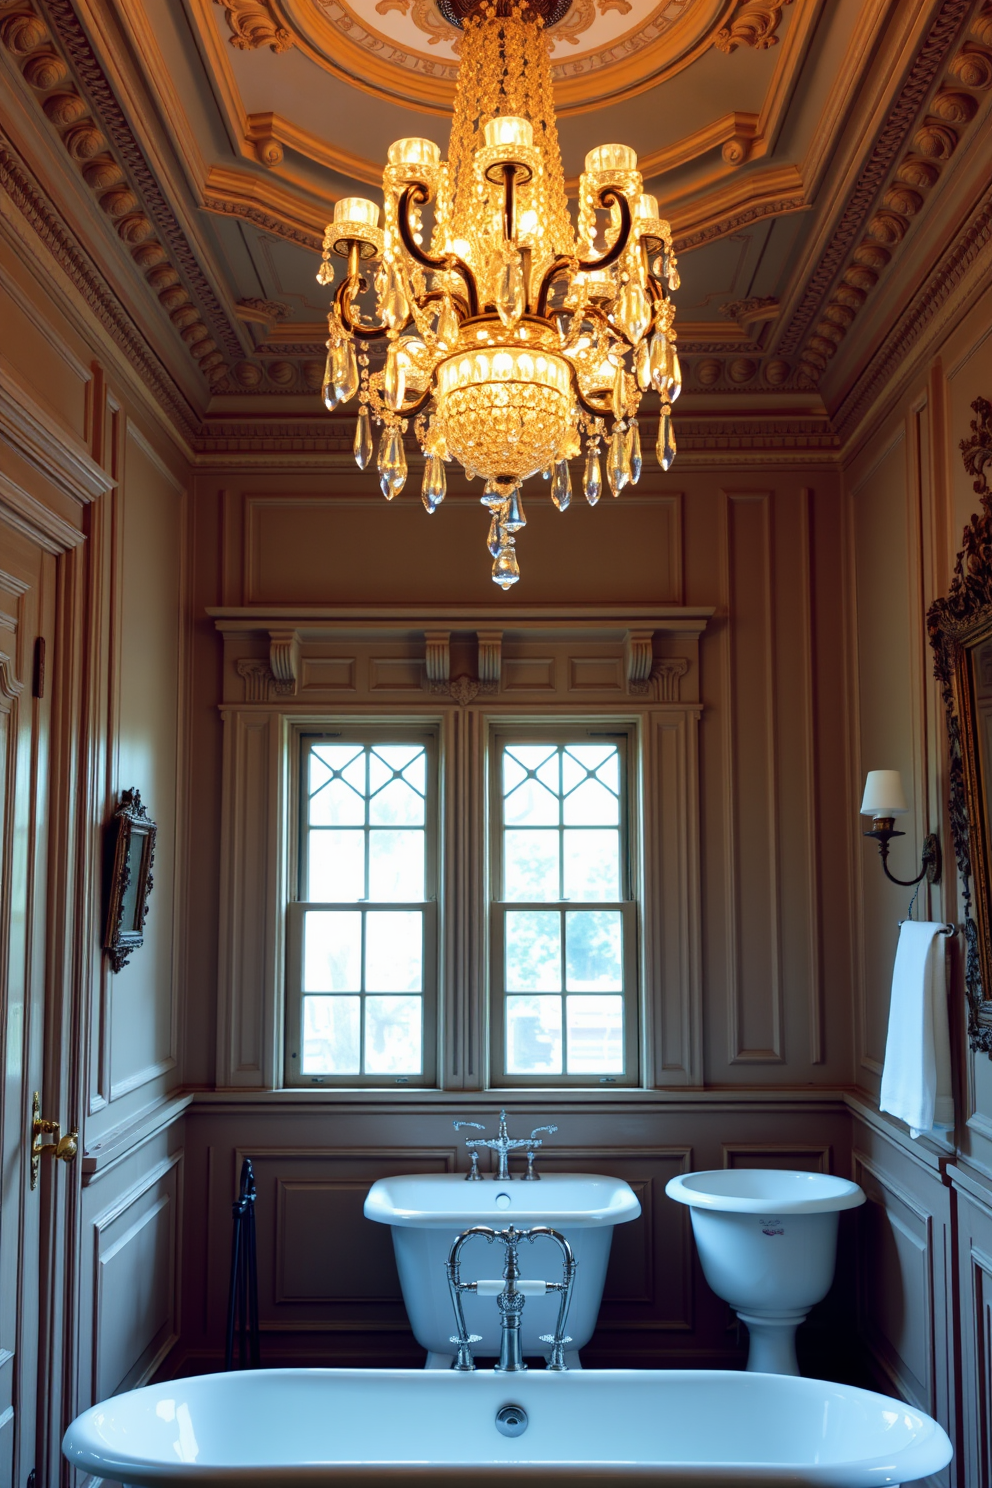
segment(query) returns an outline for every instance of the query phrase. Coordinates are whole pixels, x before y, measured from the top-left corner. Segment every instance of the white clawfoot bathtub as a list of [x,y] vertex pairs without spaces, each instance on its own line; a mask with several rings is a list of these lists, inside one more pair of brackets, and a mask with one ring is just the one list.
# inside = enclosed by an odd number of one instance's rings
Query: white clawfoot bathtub
[[[535,1182],[482,1180],[467,1183],[463,1174],[404,1175],[377,1180],[370,1190],[363,1209],[367,1218],[390,1225],[403,1297],[414,1335],[428,1354],[428,1368],[451,1368],[455,1319],[444,1266],[453,1240],[470,1226],[480,1224],[500,1229],[513,1225],[519,1230],[546,1224],[560,1231],[570,1243],[578,1266],[568,1318],[570,1343],[566,1358],[572,1368],[578,1365],[577,1353],[591,1339],[599,1312],[614,1226],[636,1219],[641,1213],[638,1199],[625,1180],[599,1175],[550,1173]],[[476,1357],[497,1356],[500,1350],[500,1315],[492,1297],[463,1296],[466,1326],[481,1340],[472,1347]],[[525,1355],[547,1355],[548,1347],[541,1337],[553,1332],[559,1304],[553,1295],[527,1298],[521,1327]],[[521,1272],[527,1280],[560,1281],[562,1260],[556,1246],[540,1238],[520,1251]],[[502,1255],[480,1238],[466,1245],[461,1256],[462,1280],[497,1279],[502,1273]]]
[[[513,1488],[563,1488],[575,1482],[595,1488],[623,1482],[701,1488],[800,1488],[895,1488],[940,1470],[952,1457],[949,1439],[933,1419],[889,1397],[812,1379],[718,1371],[582,1371],[560,1375],[538,1370],[507,1377],[488,1370],[465,1375],[415,1370],[312,1370],[238,1372],[181,1379],[136,1390],[95,1406],[75,1420],[64,1437],[63,1454],[81,1472],[141,1488],[173,1483],[183,1488],[286,1488],[325,1483],[336,1488],[397,1488],[413,1485],[511,1484]],[[496,1414],[508,1406],[509,1429],[516,1434],[501,1434]]]

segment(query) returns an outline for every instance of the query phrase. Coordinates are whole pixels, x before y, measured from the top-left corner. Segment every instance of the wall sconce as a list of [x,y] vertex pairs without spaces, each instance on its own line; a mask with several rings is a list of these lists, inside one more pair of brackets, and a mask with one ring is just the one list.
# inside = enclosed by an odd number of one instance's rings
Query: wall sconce
[[918,884],[925,876],[929,884],[938,883],[941,875],[942,859],[939,841],[933,833],[925,837],[921,871],[914,879],[900,880],[888,872],[887,861],[890,839],[904,834],[894,828],[895,816],[908,813],[900,772],[892,770],[874,770],[867,773],[863,799],[860,810],[862,815],[873,817],[873,827],[863,835],[877,840],[884,873],[892,883],[906,887]]

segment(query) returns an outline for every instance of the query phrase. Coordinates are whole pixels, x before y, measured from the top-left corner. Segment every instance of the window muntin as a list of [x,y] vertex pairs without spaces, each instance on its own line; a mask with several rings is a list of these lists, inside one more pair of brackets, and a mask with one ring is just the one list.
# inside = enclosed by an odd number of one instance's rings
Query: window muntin
[[301,739],[299,894],[288,915],[289,1002],[287,1072],[289,1083],[431,1083],[436,971],[436,768],[433,738],[393,735]]
[[499,1084],[570,1083],[633,1083],[636,1079],[636,924],[628,849],[627,736],[598,739],[578,729],[574,734],[496,736],[493,775],[493,1013],[494,1083]]

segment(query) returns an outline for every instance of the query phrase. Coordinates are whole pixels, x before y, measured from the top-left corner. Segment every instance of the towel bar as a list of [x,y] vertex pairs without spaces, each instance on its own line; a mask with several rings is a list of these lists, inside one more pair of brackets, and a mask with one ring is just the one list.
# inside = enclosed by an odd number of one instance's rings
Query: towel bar
[[[938,933],[947,936],[953,936],[957,934],[959,927],[951,923],[946,923],[941,925]],[[906,923],[911,923],[906,919],[902,919],[897,922],[899,927]]]

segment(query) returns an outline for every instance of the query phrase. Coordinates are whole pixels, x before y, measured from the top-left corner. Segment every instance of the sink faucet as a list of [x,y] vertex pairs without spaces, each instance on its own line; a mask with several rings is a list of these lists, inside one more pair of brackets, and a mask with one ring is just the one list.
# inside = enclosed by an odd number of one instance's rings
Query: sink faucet
[[[466,1139],[466,1147],[470,1149],[472,1157],[472,1167],[466,1178],[471,1180],[482,1179],[478,1169],[478,1147],[489,1148],[498,1154],[498,1170],[494,1176],[497,1181],[506,1182],[511,1180],[508,1165],[508,1155],[512,1150],[527,1149],[528,1165],[524,1180],[538,1180],[539,1176],[534,1167],[535,1150],[544,1144],[537,1134],[541,1132],[554,1134],[558,1129],[556,1125],[542,1125],[534,1128],[529,1137],[513,1139],[508,1136],[505,1108],[500,1113],[498,1133],[495,1138],[478,1138]],[[484,1124],[468,1121],[454,1121],[456,1131],[463,1127],[485,1130]]]
[[[565,1330],[576,1266],[572,1249],[563,1235],[548,1226],[537,1226],[525,1231],[510,1228],[500,1231],[481,1225],[471,1227],[456,1238],[451,1247],[446,1268],[458,1332],[450,1340],[457,1345],[457,1356],[453,1368],[460,1372],[470,1372],[476,1369],[471,1349],[472,1344],[481,1341],[481,1335],[467,1333],[462,1302],[462,1292],[475,1292],[478,1296],[496,1293],[501,1325],[501,1344],[496,1372],[523,1372],[528,1368],[523,1360],[520,1327],[526,1296],[555,1292],[561,1295],[554,1334],[541,1335],[541,1341],[550,1345],[549,1369],[558,1373],[568,1370],[564,1360],[565,1345],[571,1341]],[[475,1236],[484,1236],[490,1245],[496,1239],[506,1248],[502,1282],[462,1282],[460,1278],[460,1255],[464,1244]],[[528,1281],[520,1278],[518,1247],[524,1239],[531,1243],[538,1237],[547,1237],[557,1244],[562,1254],[563,1269],[562,1282]]]

